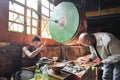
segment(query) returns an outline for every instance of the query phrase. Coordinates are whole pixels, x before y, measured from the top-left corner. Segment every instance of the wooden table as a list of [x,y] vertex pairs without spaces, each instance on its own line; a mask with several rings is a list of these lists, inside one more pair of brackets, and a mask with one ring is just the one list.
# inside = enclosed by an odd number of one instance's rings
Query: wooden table
[[74,80],[72,74],[65,72],[61,71],[61,74],[57,75],[53,73],[52,69],[51,68],[48,72],[49,76],[49,80]]

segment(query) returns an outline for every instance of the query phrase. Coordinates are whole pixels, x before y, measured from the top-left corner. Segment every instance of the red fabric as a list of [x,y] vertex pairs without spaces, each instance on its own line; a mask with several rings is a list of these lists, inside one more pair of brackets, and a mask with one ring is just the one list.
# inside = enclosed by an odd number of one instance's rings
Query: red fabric
[[[80,60],[85,61],[89,59],[90,57],[90,55],[85,55],[87,56],[80,57]],[[97,59],[93,60],[93,62],[99,62],[101,60],[99,58],[95,58]]]

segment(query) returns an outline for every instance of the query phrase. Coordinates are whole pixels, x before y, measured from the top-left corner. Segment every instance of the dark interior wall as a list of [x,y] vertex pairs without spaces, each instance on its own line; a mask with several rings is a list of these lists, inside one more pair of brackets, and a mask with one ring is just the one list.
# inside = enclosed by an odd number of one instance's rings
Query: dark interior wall
[[8,0],[0,0],[0,41],[6,41],[8,37],[8,35],[6,35],[6,32],[9,32],[5,29],[7,29],[8,23]]
[[120,39],[120,33],[119,28],[120,24],[119,20],[120,22],[120,13],[116,14],[115,14],[100,16],[98,16],[94,17],[96,16],[92,17],[88,17],[87,19],[88,25],[88,29],[90,32],[94,32],[93,29],[99,28],[99,31],[104,32],[109,32],[113,34],[118,38]]
[[[95,11],[99,9],[99,6],[101,10],[104,9],[112,8],[116,7],[120,7],[120,1],[119,0],[54,0],[54,2],[55,6],[59,4],[60,2],[69,1],[74,3],[77,4],[82,5],[80,4],[84,5],[85,8],[87,12],[90,11]],[[84,1],[84,4],[82,4],[83,2]],[[50,1],[51,1],[52,0],[50,0]]]
[[[11,80],[9,79],[13,74],[14,73],[19,69],[20,69],[20,64],[21,58],[22,48],[21,50],[22,46],[18,45],[5,45],[7,46],[3,46],[1,47],[0,45],[0,77],[2,77],[2,76],[7,78],[7,80]],[[0,80],[4,80],[2,79],[0,79]]]

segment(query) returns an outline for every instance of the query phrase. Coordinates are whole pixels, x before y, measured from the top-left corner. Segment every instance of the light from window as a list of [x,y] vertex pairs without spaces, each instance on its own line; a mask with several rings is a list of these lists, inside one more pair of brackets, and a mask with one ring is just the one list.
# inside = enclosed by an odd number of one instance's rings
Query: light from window
[[41,13],[49,17],[49,9],[46,8],[42,6],[41,9]]
[[19,24],[18,26],[18,30],[21,32],[25,31],[24,30],[24,26]]
[[41,25],[42,23],[41,28],[41,32],[42,30],[41,36],[45,38],[51,38],[51,36],[49,30],[49,23],[48,18],[47,18],[43,16],[42,15]]
[[9,2],[9,6],[10,4],[9,9],[9,10],[17,12],[21,14],[24,14],[24,7],[21,6],[17,4],[10,1]]
[[9,12],[9,20],[13,21],[24,24],[24,16],[17,14],[18,13]]
[[37,12],[33,10],[32,11],[32,17],[38,19],[39,19],[39,16]]
[[50,11],[50,14],[54,13],[52,12],[54,11]]
[[37,34],[37,29],[36,28],[32,28],[32,34]]
[[29,9],[27,9],[27,17],[31,17],[31,10]]
[[9,31],[10,31],[23,32],[24,30],[24,26],[16,23],[9,22]]
[[25,0],[16,0],[16,1],[21,3],[24,4],[25,4]]
[[[12,0],[10,0],[9,3],[9,26],[8,30],[10,31],[21,32],[26,32],[28,34],[35,34],[37,35],[39,27],[39,21],[38,6],[38,0],[15,0],[10,1]],[[25,1],[26,1],[26,5],[25,2]]]
[[53,10],[54,8],[54,6],[51,2],[50,4],[50,10]]
[[34,19],[32,19],[32,25],[38,27],[38,21]]
[[41,0],[41,5],[42,3],[41,8],[41,19],[42,17],[41,22],[41,29],[42,33],[41,31],[41,37],[47,38],[51,38],[51,36],[49,30],[49,21],[50,15],[52,12],[54,8],[54,5],[47,0]]
[[29,18],[27,18],[27,25],[30,26],[31,24],[31,19]]
[[26,33],[29,34],[32,32],[29,30],[31,30],[30,26],[27,26],[27,29]]
[[41,0],[41,4],[48,8],[49,8],[49,4],[48,0]]
[[27,4],[27,6],[36,10],[37,12],[38,8],[38,0],[26,0]]

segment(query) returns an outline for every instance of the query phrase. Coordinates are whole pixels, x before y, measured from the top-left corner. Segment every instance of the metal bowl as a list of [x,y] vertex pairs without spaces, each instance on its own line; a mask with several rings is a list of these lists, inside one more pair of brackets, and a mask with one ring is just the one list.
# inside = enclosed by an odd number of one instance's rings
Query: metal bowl
[[61,62],[57,62],[55,63],[50,63],[49,66],[53,71],[53,73],[57,75],[62,73],[59,71],[64,67],[65,67],[66,64]]

